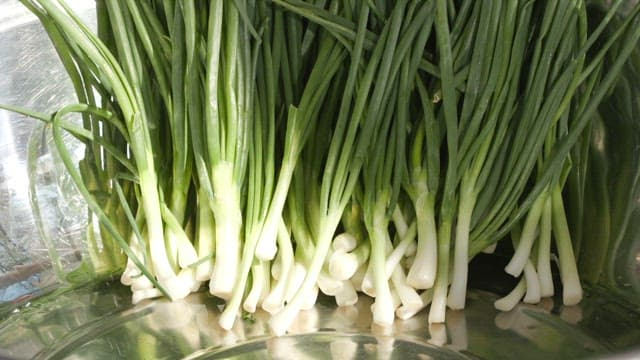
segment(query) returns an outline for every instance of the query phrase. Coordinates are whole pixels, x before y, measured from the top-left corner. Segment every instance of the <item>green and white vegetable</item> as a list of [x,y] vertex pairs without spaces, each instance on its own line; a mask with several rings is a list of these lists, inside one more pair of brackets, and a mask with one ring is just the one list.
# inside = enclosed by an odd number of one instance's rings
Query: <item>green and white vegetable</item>
[[[599,246],[574,238],[569,225],[575,205],[565,206],[564,185],[583,182],[592,119],[640,39],[640,4],[621,12],[623,0],[614,1],[600,20],[593,21],[596,5],[584,1],[318,0],[142,0],[97,0],[98,30],[95,34],[60,0],[21,0],[43,23],[77,92],[78,103],[57,110],[50,116],[11,106],[2,107],[39,119],[52,128],[58,152],[87,203],[97,238],[88,235],[89,261],[96,272],[119,272],[122,283],[132,287],[133,303],[165,295],[175,301],[203,288],[227,302],[218,322],[229,331],[241,313],[264,309],[272,315],[269,325],[277,336],[287,332],[300,310],[312,308],[320,292],[335,298],[338,307],[356,304],[359,291],[375,298],[372,309],[374,323],[391,326],[395,318],[406,319],[429,306],[429,322],[445,322],[446,308],[464,309],[470,260],[484,250],[498,248],[512,256],[504,271],[520,280],[512,292],[494,304],[500,310],[510,310],[521,301],[535,303],[554,294],[553,272],[559,269],[564,304],[577,304],[583,295],[576,259]],[[84,160],[74,164],[61,135],[67,131],[85,144]],[[599,279],[596,269],[587,270],[590,280]]]

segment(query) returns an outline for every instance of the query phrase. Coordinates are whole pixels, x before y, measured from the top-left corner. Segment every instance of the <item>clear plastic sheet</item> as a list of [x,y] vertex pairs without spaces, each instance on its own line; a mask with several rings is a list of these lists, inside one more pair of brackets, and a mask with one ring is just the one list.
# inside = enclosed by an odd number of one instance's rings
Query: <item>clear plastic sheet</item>
[[[56,283],[61,275],[74,267],[82,255],[84,232],[86,228],[86,207],[67,174],[62,163],[57,157],[51,138],[49,129],[39,122],[14,113],[0,110],[0,302],[11,301]],[[1,0],[0,8],[0,103],[18,105],[49,114],[60,106],[73,101],[75,97],[71,84],[46,34],[34,16],[16,0]],[[91,2],[76,1],[70,3],[90,21],[94,17]],[[80,156],[82,148],[76,143],[73,147]]]

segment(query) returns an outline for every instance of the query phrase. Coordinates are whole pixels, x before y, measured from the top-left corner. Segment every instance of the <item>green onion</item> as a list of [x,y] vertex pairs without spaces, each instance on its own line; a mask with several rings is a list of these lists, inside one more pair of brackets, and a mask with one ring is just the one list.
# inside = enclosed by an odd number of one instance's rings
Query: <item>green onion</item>
[[[614,250],[621,244],[606,235],[599,241],[582,230],[589,200],[606,204],[610,199],[590,199],[588,189],[601,185],[589,172],[591,162],[602,165],[605,160],[589,147],[606,118],[597,114],[599,104],[615,86],[640,38],[640,4],[624,15],[618,12],[623,0],[616,1],[592,24],[594,9],[583,1],[342,1],[258,0],[210,1],[207,7],[197,1],[97,1],[98,31],[95,35],[62,0],[21,0],[38,17],[51,39],[77,93],[77,102],[47,115],[7,104],[1,107],[39,120],[52,129],[56,150],[87,203],[91,221],[87,230],[88,263],[95,273],[119,271],[121,282],[131,287],[133,303],[165,295],[175,301],[203,287],[226,302],[218,325],[229,331],[242,313],[264,309],[272,315],[269,326],[276,335],[287,333],[299,311],[313,307],[320,292],[333,297],[339,307],[356,304],[359,291],[375,298],[372,310],[374,323],[390,326],[396,318],[407,319],[430,305],[429,323],[445,322],[446,308],[461,309],[465,306],[470,259],[501,242],[514,253],[504,271],[519,279],[512,292],[494,304],[500,310],[510,310],[520,302],[535,303],[554,294],[553,271],[560,272],[564,304],[580,302],[583,285],[611,277]],[[84,143],[84,158],[75,165],[63,138],[65,132]],[[608,233],[612,224],[602,221],[601,234]],[[550,259],[559,258],[557,270]]]

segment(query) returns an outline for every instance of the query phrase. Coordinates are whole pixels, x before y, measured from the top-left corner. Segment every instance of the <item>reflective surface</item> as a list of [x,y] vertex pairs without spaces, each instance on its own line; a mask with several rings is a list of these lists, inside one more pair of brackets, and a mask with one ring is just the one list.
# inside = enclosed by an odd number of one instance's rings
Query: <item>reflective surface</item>
[[468,298],[468,308],[464,311],[449,311],[447,325],[427,326],[427,313],[423,312],[408,321],[396,321],[393,327],[386,328],[371,324],[371,299],[362,295],[356,306],[336,307],[329,298],[322,297],[314,309],[302,312],[296,321],[290,335],[278,338],[269,336],[267,326],[268,314],[263,311],[237,322],[231,332],[224,331],[216,324],[222,303],[205,292],[193,294],[183,301],[171,302],[166,300],[146,301],[134,306],[130,304],[130,290],[116,282],[107,282],[65,291],[61,290],[5,311],[0,329],[0,357],[15,359],[155,359],[159,358],[218,359],[224,358],[239,359],[264,358],[287,359],[441,359],[475,358],[498,359],[561,359],[601,357],[632,350],[640,338],[639,315],[615,300],[602,295],[587,297],[580,306],[566,307],[550,299],[537,306],[521,304],[511,312],[501,313],[493,309],[493,302],[498,296],[485,291],[472,290]]

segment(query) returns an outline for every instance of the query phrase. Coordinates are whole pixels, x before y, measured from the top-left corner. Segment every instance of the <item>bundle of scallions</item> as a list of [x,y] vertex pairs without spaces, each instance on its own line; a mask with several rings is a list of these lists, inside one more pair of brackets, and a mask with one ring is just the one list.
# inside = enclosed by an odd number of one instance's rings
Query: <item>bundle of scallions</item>
[[[356,303],[359,291],[374,298],[373,321],[388,326],[396,317],[405,319],[428,307],[430,323],[445,322],[445,308],[460,309],[465,305],[469,260],[501,242],[514,253],[504,271],[521,279],[511,293],[494,304],[501,310],[511,310],[519,301],[535,303],[561,286],[564,304],[579,303],[582,290],[562,195],[568,175],[584,169],[571,159],[590,135],[590,123],[640,38],[640,6],[617,0],[603,8],[582,0],[519,1],[425,0],[97,0],[97,33],[92,32],[62,0],[20,0],[41,20],[74,86],[78,101],[49,115],[9,106],[3,106],[41,120],[50,126],[60,156],[87,203],[91,220],[86,239],[94,272],[121,271],[121,282],[132,287],[133,302],[164,296],[176,300],[204,287],[227,302],[219,320],[222,327],[230,330],[242,311],[251,313],[260,308],[272,314],[270,325],[275,334],[285,334],[299,310],[313,307],[319,292],[334,297],[338,307]],[[84,143],[84,158],[76,165],[62,136],[66,131]],[[558,266],[561,284],[553,284],[553,263]]]

